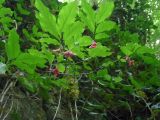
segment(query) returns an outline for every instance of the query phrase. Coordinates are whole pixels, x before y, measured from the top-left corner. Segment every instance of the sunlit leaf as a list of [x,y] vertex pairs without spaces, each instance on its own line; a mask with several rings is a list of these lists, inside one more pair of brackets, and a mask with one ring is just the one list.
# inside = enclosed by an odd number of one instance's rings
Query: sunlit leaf
[[122,79],[119,75],[118,77],[114,77],[113,80],[115,83],[118,83],[122,81]]
[[[13,13],[10,8],[6,8],[2,7],[1,9],[0,7],[0,17],[5,17],[6,15],[10,15],[10,17]],[[4,0],[2,0],[2,1],[3,1]]]
[[84,30],[84,26],[82,22],[77,21],[75,22],[68,27],[67,28],[64,32],[64,38],[66,45],[73,44],[72,42],[71,44],[71,39],[74,39],[72,38],[77,39],[82,36],[80,35],[82,34]]
[[65,66],[62,64],[58,64],[57,67],[60,72],[64,72],[65,70]]
[[96,33],[100,33],[105,31],[109,31],[114,28],[115,24],[115,22],[111,21],[103,21],[105,22],[101,22],[98,26],[96,30]]
[[81,46],[87,46],[91,45],[93,40],[92,39],[92,38],[88,36],[84,36],[78,39],[79,46],[80,45]]
[[42,57],[37,55],[32,55],[28,53],[22,53],[16,60],[12,62],[12,64],[17,66],[19,68],[28,72],[28,73],[33,74],[35,70],[36,67],[41,67],[41,68],[45,67],[45,65],[46,61],[45,58]]
[[19,56],[20,52],[19,38],[18,34],[17,34],[15,29],[14,29],[10,31],[7,43],[6,44],[6,50],[8,59],[11,60],[17,58]]
[[104,33],[99,33],[95,35],[95,39],[97,40],[102,39],[106,39],[110,36],[108,34]]
[[111,52],[109,52],[107,47],[100,45],[99,45],[95,48],[88,49],[88,53],[90,57],[104,57],[112,55],[111,54]]
[[82,0],[82,8],[83,12],[80,12],[79,15],[86,26],[93,32],[94,32],[95,28],[95,13],[93,9],[92,8],[89,3],[86,2],[86,0]]
[[60,45],[60,44],[56,39],[48,38],[41,38],[40,41],[42,43],[51,44],[56,45]]
[[101,3],[98,10],[96,14],[96,22],[99,23],[105,20],[106,18],[110,17],[111,14],[114,8],[114,2],[110,0],[105,0],[102,2]]
[[128,49],[128,48],[124,46],[120,48],[123,53],[128,56],[132,54],[133,52]]
[[69,82],[65,79],[60,79],[52,81],[53,83],[54,84],[58,87],[66,89],[70,88],[69,87]]
[[0,5],[4,3],[6,1],[4,0],[0,0]]
[[58,23],[59,31],[62,32],[63,32],[68,29],[70,25],[74,22],[75,22],[75,18],[77,14],[78,7],[77,6],[77,2],[73,2],[69,3],[61,9],[59,14],[58,17]]
[[36,16],[40,23],[42,28],[45,32],[48,32],[58,38],[59,33],[57,27],[56,23],[56,19],[54,15],[51,14],[49,10],[41,1],[42,0],[36,0],[35,3],[35,5],[38,10],[38,12],[36,12]]

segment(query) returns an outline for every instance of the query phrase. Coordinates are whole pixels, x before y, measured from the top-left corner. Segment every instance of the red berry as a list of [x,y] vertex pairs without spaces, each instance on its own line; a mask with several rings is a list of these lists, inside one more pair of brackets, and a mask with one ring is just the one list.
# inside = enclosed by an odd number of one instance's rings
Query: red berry
[[97,43],[94,41],[93,41],[89,48],[96,48],[97,47]]
[[129,66],[133,66],[134,64],[134,60],[129,60],[128,63]]
[[72,58],[74,55],[75,54],[71,51],[66,51],[65,53],[64,51],[64,55],[66,58],[70,58],[68,57]]
[[129,56],[126,56],[125,59],[127,62],[129,67],[133,66],[135,63],[134,59],[133,61]]
[[59,75],[59,71],[58,68],[56,68],[52,70],[54,76],[57,77]]

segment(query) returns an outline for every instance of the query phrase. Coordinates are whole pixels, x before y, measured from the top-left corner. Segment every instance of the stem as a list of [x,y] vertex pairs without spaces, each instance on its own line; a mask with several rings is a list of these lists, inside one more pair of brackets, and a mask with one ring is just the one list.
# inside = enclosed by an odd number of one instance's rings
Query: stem
[[77,101],[75,99],[75,115],[76,113],[75,117],[76,115],[76,120],[78,120],[78,112],[77,105]]
[[60,91],[58,104],[55,114],[53,118],[53,120],[55,120],[59,109],[60,108],[61,98],[62,89],[61,87]]
[[72,106],[70,100],[69,101],[69,105],[71,114],[71,118],[73,119],[70,120],[75,120],[73,115],[73,111]]

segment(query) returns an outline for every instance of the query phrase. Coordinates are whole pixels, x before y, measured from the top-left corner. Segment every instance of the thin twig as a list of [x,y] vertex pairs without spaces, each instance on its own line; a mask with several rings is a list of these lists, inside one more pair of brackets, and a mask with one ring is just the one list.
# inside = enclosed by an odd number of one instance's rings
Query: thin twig
[[132,112],[131,107],[128,102],[127,103],[130,113],[131,120],[133,120],[133,116]]
[[16,20],[14,20],[16,31],[18,28],[18,26]]
[[122,120],[120,119],[112,113],[109,111],[107,112],[109,113],[118,120]]
[[10,88],[13,84],[12,81],[8,86],[4,92],[2,91],[1,95],[2,94],[0,101],[1,103],[3,100],[5,95]]
[[89,95],[88,96],[83,105],[80,111],[81,114],[87,102],[92,94],[94,89],[93,88],[93,81],[91,79],[92,88]]
[[[4,92],[8,86],[9,82],[8,80],[7,83],[6,83],[4,88],[3,89],[1,93],[1,97],[2,99],[2,95],[4,94]],[[0,101],[1,103],[1,99]]]
[[5,120],[11,111],[13,106],[13,100],[11,106],[9,110],[2,120]]
[[53,119],[54,120],[55,120],[59,109],[60,108],[61,100],[62,94],[61,96],[62,92],[62,88],[60,89],[59,98],[58,105],[54,116]]
[[78,120],[78,113],[77,104],[77,100],[75,100],[75,116],[76,120]]
[[9,97],[10,96],[8,96],[5,101],[5,102],[2,107],[2,110],[0,116],[0,120],[2,117],[4,112],[3,111],[5,107],[7,104]]
[[153,120],[156,120],[153,114],[153,112],[151,108],[148,104],[146,100],[142,97],[135,94],[134,93],[135,96],[142,99],[146,105],[150,112],[153,117],[154,117]]
[[69,104],[71,115],[72,120],[75,120],[73,115],[73,111],[72,106],[70,101],[69,100]]

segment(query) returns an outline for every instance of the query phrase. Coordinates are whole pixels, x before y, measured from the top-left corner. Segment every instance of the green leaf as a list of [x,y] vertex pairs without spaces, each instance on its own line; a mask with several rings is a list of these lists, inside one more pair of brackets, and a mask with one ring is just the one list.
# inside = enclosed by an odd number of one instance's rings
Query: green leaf
[[62,32],[63,32],[68,29],[69,26],[74,22],[75,22],[75,18],[77,14],[78,7],[77,6],[77,2],[72,2],[68,4],[62,8],[58,16],[58,23],[59,31]]
[[90,4],[85,1],[87,0],[82,0],[82,9],[85,13],[86,15],[91,21],[92,22],[94,23],[95,15],[95,13]]
[[69,82],[65,79],[60,79],[52,81],[54,85],[55,84],[57,86],[61,88],[68,89],[69,87]]
[[125,55],[130,56],[133,52],[128,49],[127,47],[123,46],[119,48],[121,49],[121,50]]
[[99,70],[97,73],[97,77],[104,78],[106,80],[110,81],[111,80],[111,76],[109,75],[107,70],[105,69],[103,70]]
[[132,85],[137,89],[141,89],[143,86],[141,83],[136,80],[132,78],[130,78]]
[[6,64],[5,64],[1,62],[0,63],[0,74],[5,74],[7,69],[7,68]]
[[131,95],[134,91],[133,86],[131,85],[127,85],[123,84],[122,87],[123,90],[129,92]]
[[6,24],[8,26],[11,24],[9,23],[13,23],[13,20],[9,17],[2,17],[0,20],[0,21],[4,26]]
[[108,60],[104,61],[105,62],[101,65],[104,67],[114,66],[114,62],[110,61],[111,60]]
[[44,50],[44,55],[47,57],[45,57],[49,62],[51,65],[55,57],[52,53],[52,52],[46,50],[45,52]]
[[20,55],[16,60],[16,61],[20,61],[27,64],[33,64],[38,66],[39,67],[44,67],[45,65],[46,60],[42,57],[37,54],[38,55],[33,55],[26,53],[24,53]]
[[0,0],[0,5],[4,3],[6,1],[4,0]]
[[123,53],[128,56],[134,54],[140,47],[141,49],[141,45],[140,45],[136,43],[129,43],[127,44],[125,45],[127,46],[121,46],[120,48]]
[[39,51],[36,49],[28,49],[29,54],[35,56],[44,57],[43,53]]
[[57,56],[57,62],[59,63],[63,61],[64,59],[64,55],[60,54]]
[[94,32],[95,28],[94,22],[90,22],[92,21],[86,16],[82,13],[79,13],[79,16],[83,22],[86,27],[92,32]]
[[86,26],[93,32],[94,32],[95,28],[95,13],[93,9],[92,8],[89,3],[86,2],[86,0],[82,0],[82,8],[83,12],[80,12],[79,15]]
[[122,79],[119,75],[118,77],[114,77],[113,80],[115,83],[118,83],[122,81]]
[[71,51],[77,56],[81,58],[84,58],[85,56],[84,52],[82,52],[83,50],[83,48],[79,46],[76,46],[72,48]]
[[35,92],[35,88],[33,84],[32,85],[32,81],[31,83],[28,79],[24,78],[20,78],[22,79],[19,79],[20,83],[30,91],[33,92]]
[[17,58],[19,56],[20,52],[19,37],[15,29],[14,29],[9,32],[9,36],[8,40],[6,44],[6,51],[8,59],[11,60]]
[[92,38],[88,36],[84,36],[78,39],[79,46],[80,45],[81,46],[87,46],[91,45],[93,40],[92,39]]
[[106,39],[110,36],[108,34],[104,33],[99,33],[95,35],[95,39],[98,40],[102,39]]
[[10,17],[13,13],[10,8],[6,8],[2,7],[1,9],[0,7],[0,17],[5,17],[6,15],[10,15]]
[[32,28],[32,32],[35,36],[38,32],[38,28],[35,24]]
[[152,56],[145,56],[143,55],[141,56],[144,61],[144,63],[149,64],[154,64],[152,65],[158,64],[158,62],[156,58]]
[[79,39],[77,38],[81,37],[82,34],[84,30],[84,26],[82,22],[76,21],[78,22],[75,22],[64,31],[64,40],[66,45],[74,44],[72,42],[71,44],[71,39]]
[[50,65],[53,61],[55,56],[53,55],[51,51],[47,50],[39,51],[35,49],[30,49],[27,51],[31,54],[29,55],[38,56],[42,58],[45,58],[49,61]]
[[60,63],[60,64],[57,65],[57,67],[60,72],[64,72],[65,70],[65,66],[64,65]]
[[60,45],[60,44],[56,39],[48,38],[41,38],[40,41],[42,43],[51,44],[56,45]]
[[127,61],[124,59],[120,59],[120,61],[124,63],[125,62]]
[[32,64],[28,64],[24,63],[21,61],[15,61],[11,63],[16,66],[20,69],[25,71],[30,74],[34,74],[35,72],[36,65]]
[[133,2],[128,5],[133,9],[135,8],[136,4],[137,1],[135,0],[130,1]]
[[98,26],[96,30],[96,33],[100,33],[105,31],[109,31],[114,28],[114,25],[115,27],[116,23],[112,21],[103,21],[105,22],[101,22]]
[[65,46],[66,44],[68,48],[71,49],[76,45],[78,44],[76,44],[78,39],[82,36],[82,32],[84,31],[83,28],[84,30],[84,26],[82,22],[76,21],[78,22],[74,22],[71,26],[69,26],[67,30],[65,30],[64,34],[64,38]]
[[142,55],[146,53],[149,54],[155,54],[155,50],[151,48],[144,46],[140,47],[136,50],[136,51],[138,55]]
[[110,16],[114,8],[114,2],[110,0],[106,0],[108,1],[104,0],[100,5],[98,10],[96,14],[96,22],[99,23],[100,23]]
[[30,12],[22,8],[22,6],[19,2],[17,5],[17,7],[18,11],[23,15],[29,15],[30,13]]
[[45,32],[48,32],[53,35],[54,35],[57,39],[59,34],[58,32],[56,23],[56,19],[54,15],[51,14],[49,10],[41,1],[42,0],[36,0],[35,3],[35,5],[39,12],[36,12],[36,16],[39,21],[42,28]]
[[88,49],[88,53],[90,57],[104,57],[112,55],[111,54],[111,52],[109,52],[107,47],[101,45],[97,45],[97,47],[96,48],[92,48]]
[[69,48],[67,49],[71,49],[77,45],[77,42],[73,37],[64,41],[66,46]]
[[24,53],[20,54],[20,55],[16,60],[12,62],[12,64],[17,66],[19,68],[26,71],[31,74],[33,74],[35,70],[36,66],[41,68],[45,67],[46,60],[44,59],[46,58],[44,58],[37,54],[38,55],[32,55],[28,53]]

